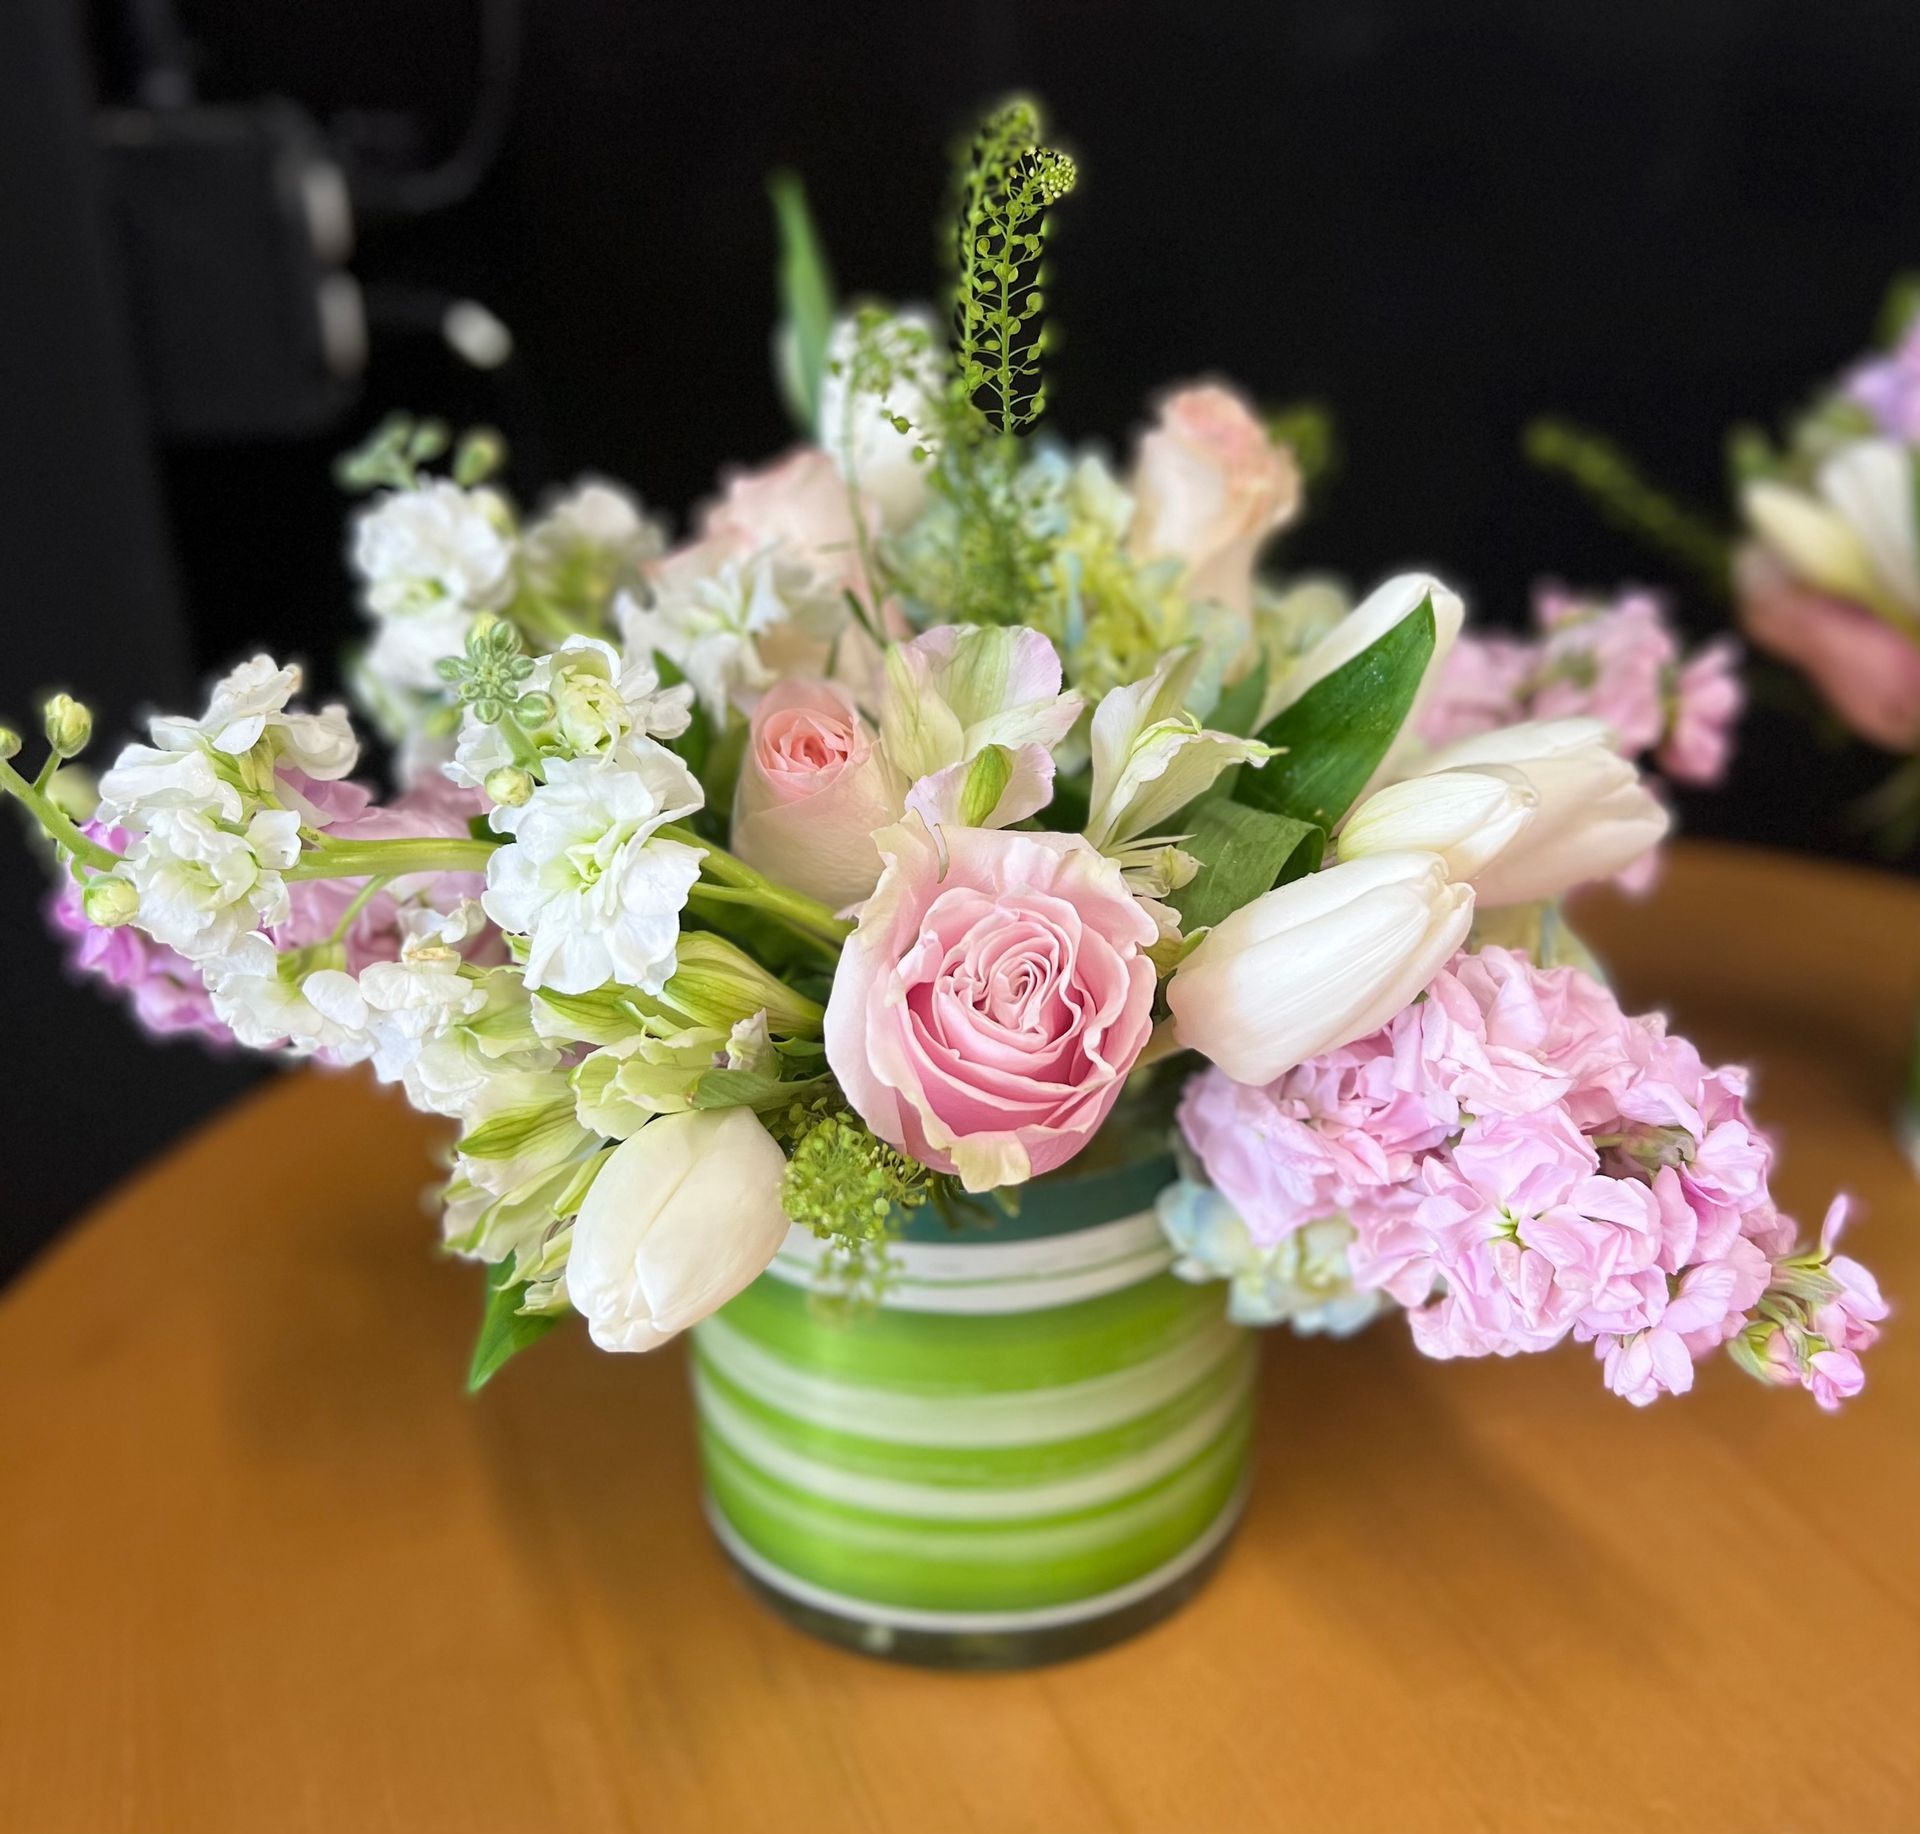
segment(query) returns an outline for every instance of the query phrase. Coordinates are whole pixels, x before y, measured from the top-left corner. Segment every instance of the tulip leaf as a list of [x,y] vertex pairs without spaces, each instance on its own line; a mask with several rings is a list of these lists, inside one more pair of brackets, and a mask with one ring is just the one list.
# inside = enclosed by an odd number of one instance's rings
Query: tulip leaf
[[561,1312],[525,1313],[519,1310],[529,1284],[512,1280],[513,1260],[512,1256],[488,1269],[488,1289],[480,1330],[474,1348],[467,1379],[467,1392],[476,1394],[513,1356],[543,1336],[561,1321]]
[[782,396],[801,431],[811,437],[818,427],[821,394],[834,318],[833,286],[827,262],[808,207],[804,186],[797,174],[779,170],[767,181],[780,241],[779,288],[783,311],[775,336],[776,372]]
[[1271,889],[1317,867],[1327,836],[1314,824],[1221,797],[1210,797],[1192,808],[1182,820],[1191,827],[1180,847],[1202,863],[1200,874],[1169,897],[1186,934],[1213,925]]
[[1381,764],[1405,722],[1435,648],[1435,621],[1430,597],[1368,647],[1316,683],[1266,725],[1259,738],[1285,751],[1257,772],[1242,772],[1233,792],[1240,802],[1332,831]]

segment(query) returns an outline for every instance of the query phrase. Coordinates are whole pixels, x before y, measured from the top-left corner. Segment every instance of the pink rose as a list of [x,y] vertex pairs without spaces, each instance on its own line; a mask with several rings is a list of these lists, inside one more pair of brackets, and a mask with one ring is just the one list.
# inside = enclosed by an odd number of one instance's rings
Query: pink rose
[[1187,564],[1187,588],[1194,597],[1215,600],[1242,614],[1250,612],[1255,561],[1265,540],[1295,514],[1300,500],[1300,476],[1290,449],[1273,443],[1243,401],[1225,388],[1211,385],[1181,389],[1162,403],[1158,425],[1141,439],[1132,486],[1136,500],[1131,546],[1143,558],[1177,557]]
[[1837,714],[1859,736],[1890,751],[1907,752],[1920,748],[1920,646],[1872,612],[1797,584],[1769,555],[1751,547],[1739,554],[1735,570],[1739,617],[1752,641],[1803,672]]
[[1126,889],[1119,868],[1075,835],[949,828],[937,840],[912,817],[876,837],[885,868],[837,970],[824,1025],[828,1060],[848,1100],[876,1134],[937,1170],[956,1172],[969,1190],[991,1189],[1051,1171],[1076,1155],[1106,1118],[1150,1033],[1155,972],[1141,951],[1156,939],[1156,926]]
[[878,748],[849,693],[831,682],[795,680],[777,683],[762,696],[752,716],[734,801],[732,849],[751,865],[776,880],[839,909],[867,898],[880,874],[881,861],[871,836],[896,821],[902,811],[902,785]]

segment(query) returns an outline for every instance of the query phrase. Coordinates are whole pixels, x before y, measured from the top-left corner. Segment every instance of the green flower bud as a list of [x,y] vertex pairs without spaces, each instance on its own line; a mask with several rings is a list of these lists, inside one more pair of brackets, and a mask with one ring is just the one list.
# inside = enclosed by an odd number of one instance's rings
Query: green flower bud
[[534,781],[529,773],[517,767],[509,765],[500,767],[489,773],[484,780],[484,787],[488,796],[497,804],[513,807],[523,806],[529,799],[534,789]]
[[82,895],[83,909],[89,921],[97,927],[116,928],[127,924],[137,913],[139,901],[137,889],[127,880],[112,873],[94,879],[85,889]]
[[19,735],[9,728],[0,727],[0,760],[10,759],[19,753],[23,742]]
[[60,758],[70,758],[85,748],[92,734],[92,717],[90,709],[62,692],[49,699],[44,708],[45,733],[50,746]]

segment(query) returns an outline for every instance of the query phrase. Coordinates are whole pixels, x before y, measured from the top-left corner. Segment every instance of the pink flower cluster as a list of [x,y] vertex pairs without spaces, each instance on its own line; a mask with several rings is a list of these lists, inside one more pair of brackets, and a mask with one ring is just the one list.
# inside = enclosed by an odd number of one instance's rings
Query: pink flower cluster
[[1871,416],[1877,430],[1888,438],[1920,445],[1920,316],[1916,316],[1899,342],[1888,352],[1860,363],[1843,379],[1842,392]]
[[1419,1000],[1374,1035],[1305,1063],[1266,1087],[1241,1086],[1213,1068],[1190,1081],[1178,1117],[1187,1142],[1258,1245],[1271,1245],[1309,1222],[1343,1214],[1356,1232],[1349,1259],[1356,1289],[1383,1291],[1407,1308],[1417,1345],[1435,1358],[1542,1351],[1568,1338],[1595,1344],[1609,1388],[1637,1405],[1691,1387],[1694,1361],[1729,1344],[1743,1367],[1769,1381],[1800,1381],[1827,1407],[1859,1389],[1859,1356],[1887,1311],[1869,1274],[1831,1249],[1844,1206],[1836,1206],[1817,1252],[1794,1256],[1795,1225],[1773,1205],[1768,1182],[1773,1149],[1746,1114],[1744,1070],[1710,1067],[1658,1017],[1628,1018],[1601,984],[1571,968],[1540,970],[1519,952],[1491,949],[1457,957]]
[[[95,926],[84,913],[81,883],[68,878],[45,906],[48,924],[57,934],[73,938],[68,964],[83,973],[97,975],[126,994],[138,1022],[153,1036],[196,1035],[212,1047],[232,1046],[233,1035],[216,1015],[199,968],[168,946],[154,941],[130,925],[109,928]],[[124,852],[130,839],[121,829],[98,822],[87,822],[81,832],[116,852]]]
[[1734,643],[1717,639],[1685,660],[1660,602],[1653,594],[1633,591],[1605,604],[1544,588],[1535,598],[1536,638],[1462,636],[1456,642],[1420,719],[1420,738],[1437,747],[1516,721],[1583,716],[1600,719],[1613,729],[1625,756],[1652,753],[1659,768],[1676,783],[1707,784],[1721,779],[1731,756],[1732,733],[1743,704]]

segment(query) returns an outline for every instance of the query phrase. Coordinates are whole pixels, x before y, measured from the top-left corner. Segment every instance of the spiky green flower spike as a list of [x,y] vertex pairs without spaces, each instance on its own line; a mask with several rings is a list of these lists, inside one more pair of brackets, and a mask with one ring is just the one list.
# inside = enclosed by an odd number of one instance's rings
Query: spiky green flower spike
[[959,172],[953,343],[959,389],[995,433],[1027,432],[1045,412],[1042,264],[1047,210],[1073,187],[1077,171],[1070,157],[1039,144],[1040,118],[1032,102],[1017,98],[991,113],[978,129]]

